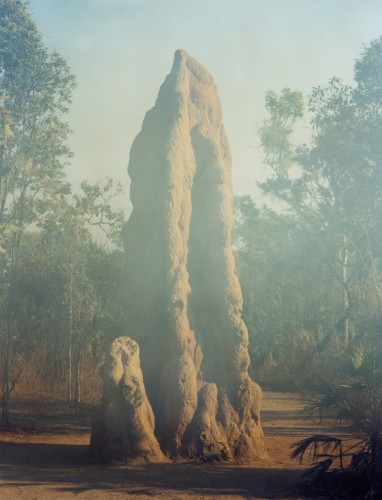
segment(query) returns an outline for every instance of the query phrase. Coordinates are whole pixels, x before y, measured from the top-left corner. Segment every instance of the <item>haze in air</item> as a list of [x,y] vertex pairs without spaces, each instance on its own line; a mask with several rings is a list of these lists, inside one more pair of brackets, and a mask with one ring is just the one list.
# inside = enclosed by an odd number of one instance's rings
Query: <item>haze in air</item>
[[154,105],[158,88],[171,65],[174,51],[179,48],[185,49],[210,70],[217,84],[223,107],[223,119],[232,148],[234,193],[239,195],[259,193],[255,182],[265,177],[256,131],[264,117],[264,93],[270,89],[279,91],[286,87],[302,90],[308,96],[314,86],[326,84],[334,74],[350,85],[353,79],[353,62],[363,45],[379,36],[382,8],[377,0],[366,1],[344,0],[311,2],[307,0],[238,1],[224,0],[161,1],[103,0],[60,1],[32,0],[31,7],[48,47],[58,50],[68,61],[77,79],[78,85],[70,111],[70,125],[74,133],[70,142],[74,155],[69,172],[74,182],[78,183],[82,178],[98,180],[107,175],[127,183],[126,170],[131,143],[141,127],[144,113]]
[[332,498],[377,499],[382,497],[382,335],[382,105],[382,7],[376,1],[283,1],[67,0],[0,0],[0,315],[1,439],[0,482],[4,498],[138,497],[259,498]]

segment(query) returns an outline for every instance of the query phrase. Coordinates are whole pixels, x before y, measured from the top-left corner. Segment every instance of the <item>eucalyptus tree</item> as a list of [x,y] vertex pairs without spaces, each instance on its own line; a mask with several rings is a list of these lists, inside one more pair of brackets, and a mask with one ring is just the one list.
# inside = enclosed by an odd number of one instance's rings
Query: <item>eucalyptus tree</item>
[[[24,377],[25,373],[36,374],[34,381],[48,393],[67,399],[77,410],[83,385],[88,389],[90,384],[96,377],[96,371],[105,342],[125,332],[124,317],[121,325],[112,324],[110,304],[116,309],[122,303],[123,267],[122,253],[114,244],[114,236],[121,233],[121,227],[124,222],[123,215],[120,210],[114,210],[111,205],[112,198],[120,192],[120,186],[107,179],[106,183],[91,185],[85,182],[75,195],[62,194],[39,201],[45,208],[38,209],[43,213],[33,231],[25,231],[21,242],[19,268],[16,286],[15,317],[15,337],[13,349],[17,359],[25,359],[25,369],[20,378],[24,391],[29,383]],[[96,242],[91,227],[101,227],[106,233],[108,243]]]
[[[104,183],[89,184],[85,180],[81,185],[81,189],[77,194],[69,195],[63,193],[53,199],[46,198],[39,203],[44,206],[38,225],[41,229],[41,240],[49,252],[53,250],[55,268],[61,269],[62,285],[60,302],[64,304],[66,311],[64,351],[68,352],[65,364],[67,368],[67,398],[69,402],[73,400],[77,409],[80,396],[80,365],[83,351],[96,335],[98,326],[96,324],[103,311],[101,300],[104,282],[99,283],[94,272],[95,261],[105,263],[104,256],[110,254],[110,250],[103,249],[103,245],[94,243],[90,228],[95,227],[103,231],[104,236],[113,248],[117,243],[116,238],[120,237],[122,227],[125,221],[122,210],[112,208],[113,199],[124,191],[122,185],[107,178]],[[122,269],[118,269],[118,275],[122,276]]]
[[[344,347],[348,344],[350,334],[349,321],[362,299],[365,303],[375,301],[380,317],[381,300],[380,261],[381,212],[382,172],[381,166],[382,122],[381,103],[382,81],[382,37],[365,48],[360,58],[355,63],[355,87],[346,85],[338,78],[332,78],[327,86],[314,88],[308,106],[311,118],[312,136],[310,143],[297,146],[292,145],[291,137],[296,119],[296,103],[300,98],[297,92],[291,101],[289,91],[284,90],[280,97],[267,98],[267,108],[271,116],[260,129],[260,137],[272,175],[262,186],[263,190],[283,201],[294,215],[305,224],[308,238],[319,236],[323,242],[321,260],[323,271],[332,275],[340,292],[341,310],[338,315],[337,328]],[[280,131],[281,116],[286,124]]]
[[0,242],[3,268],[1,285],[4,298],[2,306],[6,328],[5,337],[3,399],[3,423],[9,424],[10,406],[10,373],[14,332],[16,285],[19,261],[21,238],[26,227],[36,221],[38,214],[38,200],[50,193],[58,193],[67,189],[64,179],[64,165],[70,153],[65,143],[69,130],[63,118],[68,106],[75,83],[69,68],[63,58],[55,52],[49,52],[43,43],[40,32],[32,19],[25,0],[0,0]]
[[294,214],[278,213],[268,208],[258,208],[249,196],[235,197],[235,228],[234,239],[236,263],[243,294],[243,315],[249,331],[250,351],[255,378],[265,384],[269,383],[292,387],[297,385],[306,374],[306,368],[311,365],[330,337],[336,317],[336,296],[330,279],[321,269],[320,263],[322,240],[312,234],[307,238],[306,227]]

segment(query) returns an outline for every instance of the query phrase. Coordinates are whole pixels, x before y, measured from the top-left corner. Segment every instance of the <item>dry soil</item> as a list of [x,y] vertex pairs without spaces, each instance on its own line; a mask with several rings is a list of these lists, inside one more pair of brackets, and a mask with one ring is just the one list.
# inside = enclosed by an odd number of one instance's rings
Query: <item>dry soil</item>
[[[15,416],[16,427],[10,432],[0,432],[0,499],[41,499],[45,500],[60,499],[108,499],[115,500],[132,498],[136,500],[147,498],[174,499],[185,499],[191,497],[199,499],[311,499],[316,497],[301,486],[304,468],[289,458],[291,444],[317,430],[311,423],[303,420],[299,412],[302,406],[296,394],[287,393],[265,392],[262,416],[268,459],[248,465],[230,465],[218,463],[198,463],[182,462],[167,464],[152,464],[121,466],[107,466],[90,463],[88,455],[90,406],[86,418],[77,419],[64,411],[64,407],[47,402],[30,402],[27,413],[24,402]],[[24,422],[29,423],[27,428],[21,427]]]

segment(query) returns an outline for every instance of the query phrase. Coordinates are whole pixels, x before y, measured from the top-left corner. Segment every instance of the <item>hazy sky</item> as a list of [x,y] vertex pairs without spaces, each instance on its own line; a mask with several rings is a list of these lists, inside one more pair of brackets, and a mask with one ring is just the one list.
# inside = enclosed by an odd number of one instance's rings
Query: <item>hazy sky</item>
[[382,34],[382,0],[31,0],[31,11],[44,36],[45,44],[65,57],[77,78],[78,86],[74,96],[69,119],[73,134],[70,143],[74,155],[68,176],[75,185],[83,179],[94,181],[109,176],[128,183],[126,170],[131,143],[139,131],[146,111],[153,106],[160,86],[171,69],[174,51],[179,48],[185,49],[211,72],[217,84],[223,108],[223,118],[230,142],[233,156],[233,181],[236,194],[256,194],[256,181],[265,175],[257,145],[256,129],[264,118],[264,92],[269,89],[280,90],[286,86],[309,93],[312,87],[326,83],[333,76],[338,76],[348,83],[352,81],[354,59],[359,56],[363,46]]

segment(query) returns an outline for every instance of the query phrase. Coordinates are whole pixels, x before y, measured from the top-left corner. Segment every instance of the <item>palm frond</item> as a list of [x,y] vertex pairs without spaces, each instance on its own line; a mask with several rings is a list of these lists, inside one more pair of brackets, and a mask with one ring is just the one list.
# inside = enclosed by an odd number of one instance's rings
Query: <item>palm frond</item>
[[312,462],[316,462],[307,472],[311,479],[321,479],[329,473],[337,475],[348,482],[352,478],[351,488],[359,488],[361,495],[353,498],[382,498],[382,363],[376,362],[382,358],[375,350],[361,347],[351,355],[338,360],[335,372],[330,379],[316,378],[307,389],[304,398],[307,404],[303,411],[306,418],[318,422],[330,422],[333,431],[340,430],[341,434],[347,432],[347,438],[342,439],[331,435],[313,435],[294,444],[291,458],[296,459],[301,463],[308,456]]
[[332,458],[327,458],[316,463],[307,469],[304,473],[307,476],[311,479],[318,479],[328,472],[334,461],[334,459]]
[[299,463],[303,463],[302,462],[307,453],[310,460],[314,461],[318,459],[326,457],[332,460],[338,458],[342,459],[342,439],[333,436],[323,435],[318,435],[314,435],[304,439],[292,445],[294,448],[290,456],[293,459],[298,459]]

